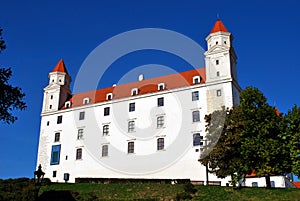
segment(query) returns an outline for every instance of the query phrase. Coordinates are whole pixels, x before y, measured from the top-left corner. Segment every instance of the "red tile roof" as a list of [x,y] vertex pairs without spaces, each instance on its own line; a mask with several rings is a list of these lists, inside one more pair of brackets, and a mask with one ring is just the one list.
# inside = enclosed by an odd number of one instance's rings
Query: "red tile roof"
[[165,89],[163,90],[167,90],[174,89],[193,85],[193,76],[200,76],[201,80],[200,84],[205,83],[206,78],[205,73],[205,68],[200,68],[196,69],[174,74],[143,80],[141,81],[124,84],[96,90],[73,95],[69,101],[71,102],[71,107],[77,107],[83,105],[83,99],[88,97],[90,101],[89,104],[92,104],[101,102],[110,101],[111,100],[106,100],[106,94],[110,93],[114,94],[112,100],[124,98],[131,97],[131,90],[135,88],[139,89],[138,90],[138,94],[135,96],[151,93],[158,92],[158,83],[165,83]]
[[296,188],[300,188],[300,182],[292,182],[292,183]]
[[215,24],[214,25],[214,26],[211,31],[211,33],[220,32],[220,31],[224,32],[228,32],[227,28],[225,27],[221,20],[217,20]]
[[61,59],[57,64],[53,70],[51,71],[54,72],[63,72],[68,74],[68,73],[63,60]]

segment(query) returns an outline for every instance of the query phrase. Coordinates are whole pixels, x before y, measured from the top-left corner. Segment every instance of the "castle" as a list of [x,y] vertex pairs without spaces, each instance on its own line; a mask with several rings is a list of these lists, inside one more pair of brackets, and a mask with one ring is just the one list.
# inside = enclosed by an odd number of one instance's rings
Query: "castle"
[[[49,84],[44,89],[44,97],[42,110],[37,165],[41,164],[46,175],[52,182],[74,182],[84,178],[111,179],[136,179],[171,180],[188,179],[195,182],[205,183],[206,179],[206,168],[198,162],[199,156],[202,151],[205,140],[205,115],[222,108],[222,106],[231,107],[239,103],[239,96],[241,89],[238,83],[236,67],[236,55],[232,45],[233,37],[221,21],[218,19],[206,39],[207,43],[207,50],[205,54],[205,67],[169,75],[148,79],[144,79],[141,74],[138,81],[114,86],[77,94],[72,94],[70,88],[71,78],[63,61],[61,59],[49,75]],[[227,184],[229,179],[220,179],[213,175],[209,174],[209,180],[219,182],[222,186]]]

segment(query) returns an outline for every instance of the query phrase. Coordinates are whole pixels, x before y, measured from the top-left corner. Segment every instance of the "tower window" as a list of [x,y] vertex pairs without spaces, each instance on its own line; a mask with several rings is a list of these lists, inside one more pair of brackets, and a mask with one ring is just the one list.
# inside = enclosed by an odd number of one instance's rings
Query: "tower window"
[[193,134],[193,146],[200,146],[201,145],[202,147],[203,143],[203,136],[200,135],[200,133],[197,133]]
[[53,95],[51,95],[50,97],[51,101],[53,99]]
[[58,131],[56,134],[55,132],[55,137],[54,142],[59,142],[60,140],[60,133]]
[[157,103],[158,107],[164,106],[164,98],[162,97],[157,99]]
[[164,138],[158,138],[157,141],[157,150],[163,150],[164,148]]
[[192,92],[192,101],[196,101],[199,100],[199,91],[194,91],[196,92]]
[[220,76],[220,72],[218,70],[217,72],[217,77],[219,77]]
[[128,132],[134,132],[135,128],[135,121],[129,121],[128,124]]
[[50,122],[48,120],[47,122],[47,126],[49,126]]
[[50,165],[55,165],[59,164],[60,158],[60,153],[61,145],[53,145],[52,147],[51,156]]
[[108,155],[108,145],[103,145],[102,148],[102,157],[107,157]]
[[57,173],[57,171],[53,171],[53,178],[56,177]]
[[164,116],[158,116],[157,119],[157,128],[162,128],[164,125]]
[[216,60],[216,65],[219,65],[219,60]]
[[81,129],[78,129],[77,140],[83,139],[83,135],[84,131],[81,127]]
[[104,110],[104,116],[108,116],[110,113],[110,107],[105,107]]
[[57,124],[61,124],[62,122],[62,115],[58,116],[57,117]]
[[76,160],[78,160],[82,159],[82,148],[78,148],[77,150],[76,148]]
[[49,109],[52,109],[52,105],[51,106],[50,104]]
[[193,122],[199,122],[200,120],[200,112],[197,110],[192,112]]
[[218,45],[218,41],[216,41],[216,45]]
[[130,153],[134,153],[134,142],[128,142],[128,151],[129,155]]
[[135,111],[135,103],[129,103],[129,112],[131,112]]
[[103,136],[107,136],[109,133],[109,125],[104,125],[103,128]]
[[83,111],[84,112],[80,112],[79,115],[79,120],[84,120],[85,116],[85,112]]
[[217,95],[218,97],[222,95],[222,94],[221,90],[217,90]]
[[226,44],[226,41],[224,41],[224,44]]

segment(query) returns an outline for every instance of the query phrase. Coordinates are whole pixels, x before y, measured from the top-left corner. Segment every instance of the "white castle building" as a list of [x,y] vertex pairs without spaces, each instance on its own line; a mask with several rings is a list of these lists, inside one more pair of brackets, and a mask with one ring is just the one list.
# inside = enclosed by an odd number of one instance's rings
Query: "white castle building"
[[[136,179],[171,180],[188,179],[192,181],[201,183],[206,181],[206,168],[198,162],[205,139],[205,115],[219,109],[223,106],[230,107],[239,103],[239,96],[241,89],[238,84],[236,66],[236,55],[232,46],[233,38],[221,21],[218,19],[207,38],[207,50],[205,54],[205,67],[169,75],[148,79],[144,79],[142,75],[137,82],[128,83],[79,94],[72,94],[70,88],[71,78],[62,59],[49,75],[49,85],[44,88],[44,96],[42,112],[37,164],[41,164],[46,175],[53,182],[63,182],[67,179],[70,183],[84,179],[99,179],[104,181],[111,179]],[[220,179],[209,173],[209,181],[218,181],[222,186],[227,184],[229,179]]]

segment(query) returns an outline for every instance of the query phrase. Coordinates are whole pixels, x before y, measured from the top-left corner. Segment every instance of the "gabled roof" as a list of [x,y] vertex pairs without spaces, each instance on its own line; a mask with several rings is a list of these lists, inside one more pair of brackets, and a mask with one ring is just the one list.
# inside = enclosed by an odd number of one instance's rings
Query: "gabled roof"
[[214,26],[211,31],[210,33],[221,32],[228,32],[227,28],[225,26],[222,22],[222,21],[218,19],[214,25]]
[[68,74],[68,73],[63,60],[61,59],[57,64],[55,67],[52,71],[53,72],[63,72],[67,74]]
[[199,84],[205,83],[206,78],[205,75],[205,68],[200,68],[196,69],[174,74],[143,80],[141,81],[128,83],[110,87],[82,93],[78,94],[74,94],[70,100],[71,104],[71,107],[75,107],[82,106],[84,98],[89,98],[89,104],[100,103],[98,102],[112,101],[110,100],[106,100],[106,94],[111,93],[113,94],[113,100],[129,97],[132,97],[131,90],[137,87],[138,92],[137,96],[144,94],[153,93],[158,92],[158,84],[165,83],[165,89],[163,90],[167,90],[174,89],[193,85],[193,76],[200,76],[201,80]]

